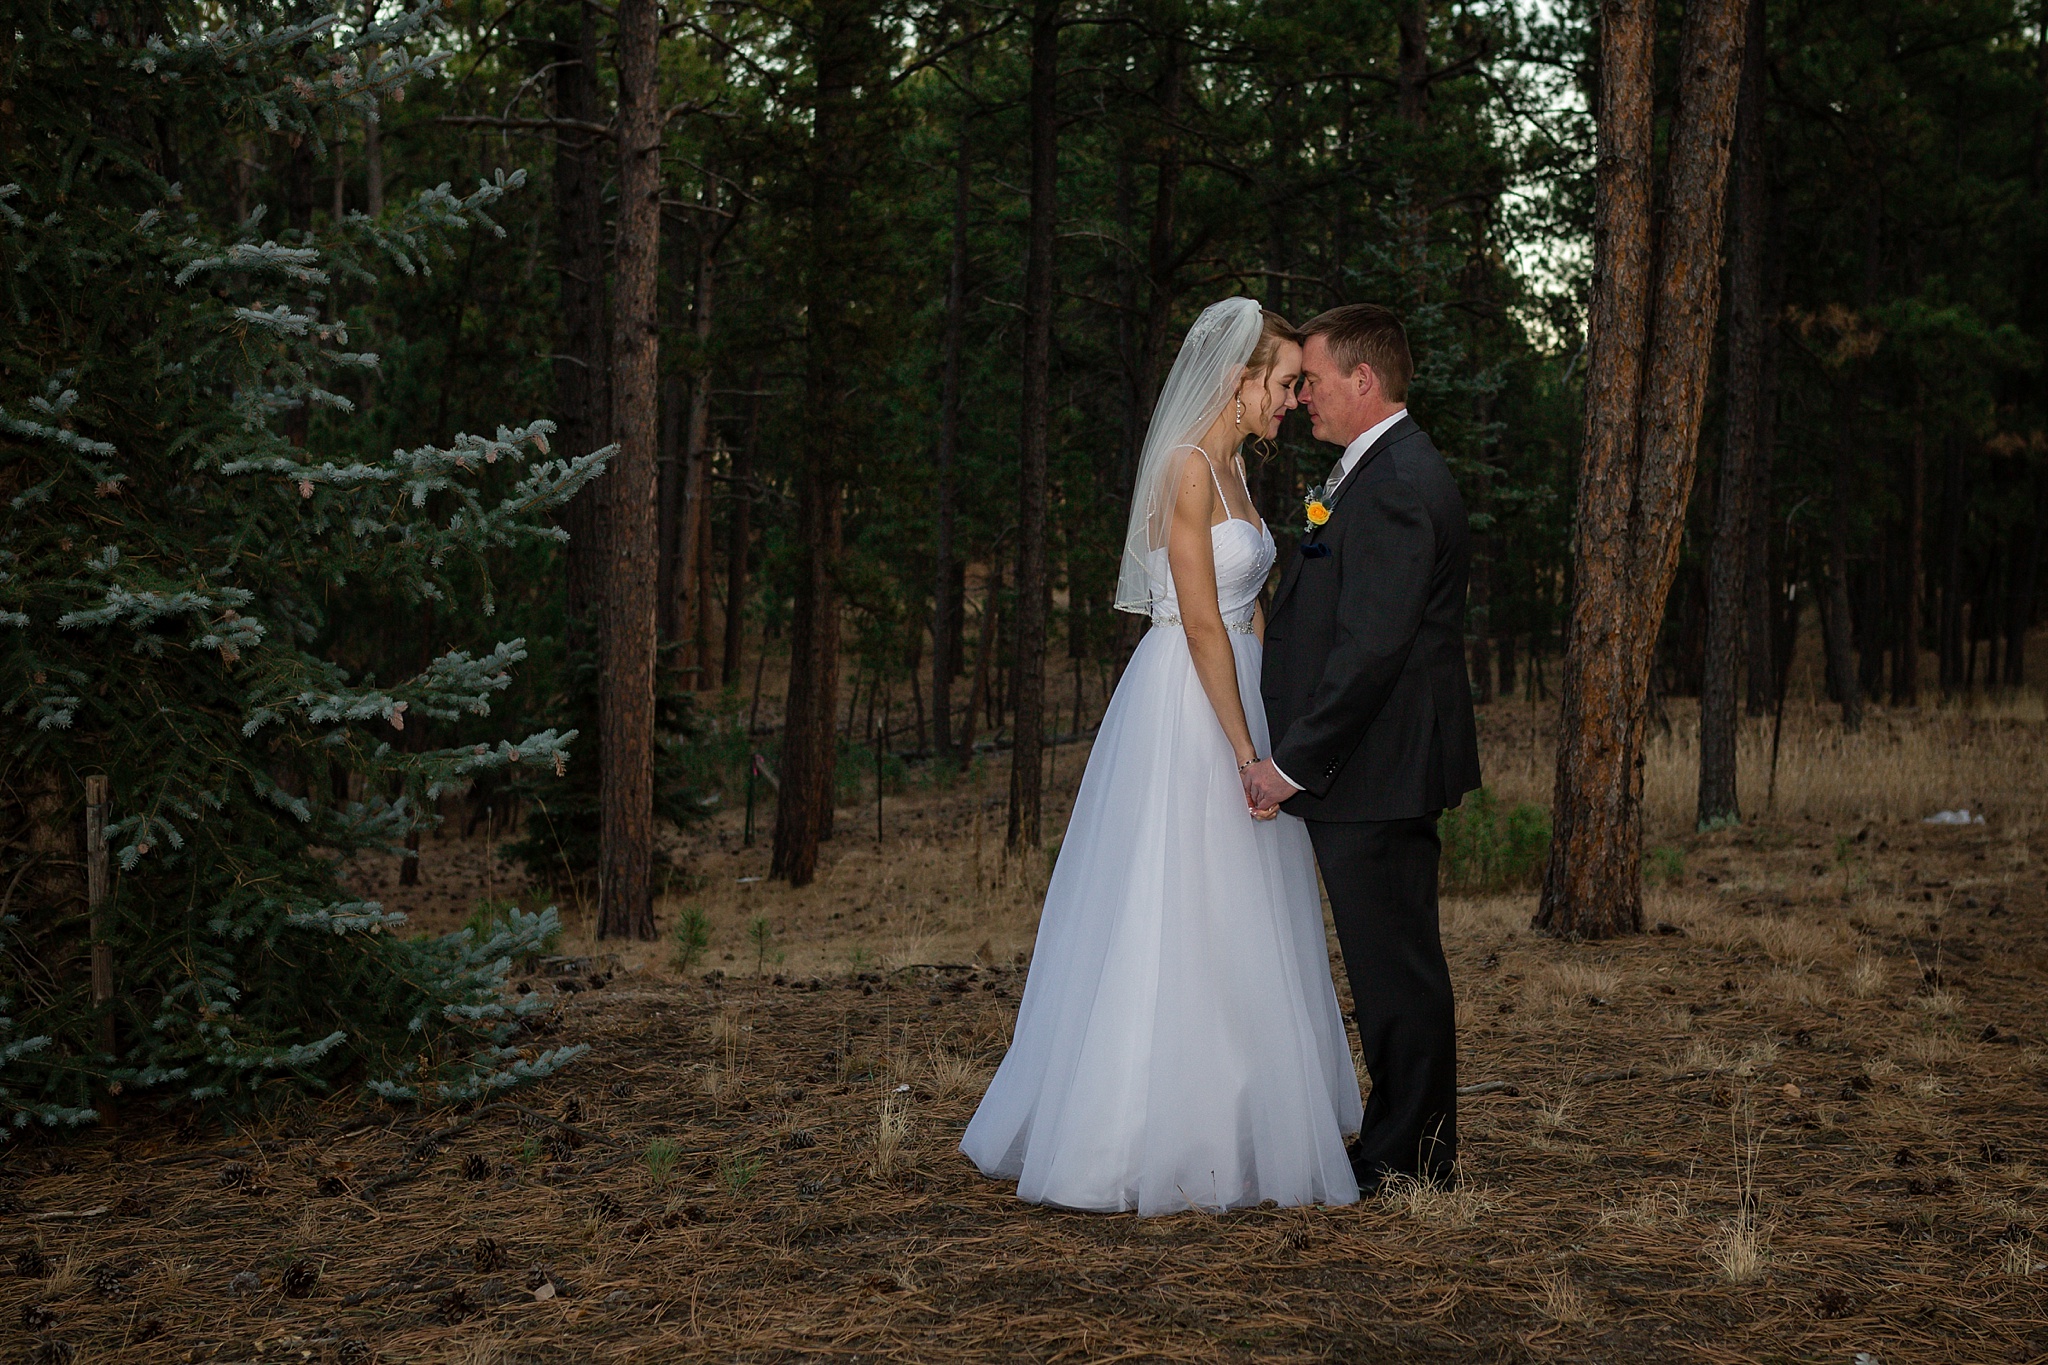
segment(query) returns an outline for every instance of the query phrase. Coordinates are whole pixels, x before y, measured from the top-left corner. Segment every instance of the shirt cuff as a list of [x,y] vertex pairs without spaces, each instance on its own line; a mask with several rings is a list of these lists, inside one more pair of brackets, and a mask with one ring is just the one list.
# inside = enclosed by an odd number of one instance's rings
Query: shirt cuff
[[1273,764],[1274,772],[1290,785],[1295,787],[1299,791],[1307,790],[1301,784],[1297,783],[1283,771],[1275,761]]

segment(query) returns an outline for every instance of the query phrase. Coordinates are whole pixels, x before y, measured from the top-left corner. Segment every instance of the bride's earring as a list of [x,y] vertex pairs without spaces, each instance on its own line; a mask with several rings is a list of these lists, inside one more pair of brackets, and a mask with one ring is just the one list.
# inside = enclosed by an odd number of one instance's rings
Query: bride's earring
[[1236,409],[1235,424],[1241,430],[1243,426],[1244,407],[1241,395],[1236,399]]

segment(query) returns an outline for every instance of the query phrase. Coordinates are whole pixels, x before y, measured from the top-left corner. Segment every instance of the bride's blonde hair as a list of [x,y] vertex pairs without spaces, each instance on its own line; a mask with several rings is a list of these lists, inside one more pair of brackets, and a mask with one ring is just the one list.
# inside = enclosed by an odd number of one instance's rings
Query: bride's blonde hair
[[1289,342],[1301,346],[1305,339],[1302,333],[1284,317],[1273,311],[1262,307],[1260,335],[1246,363],[1246,377],[1256,376],[1262,379],[1273,369],[1281,343]]

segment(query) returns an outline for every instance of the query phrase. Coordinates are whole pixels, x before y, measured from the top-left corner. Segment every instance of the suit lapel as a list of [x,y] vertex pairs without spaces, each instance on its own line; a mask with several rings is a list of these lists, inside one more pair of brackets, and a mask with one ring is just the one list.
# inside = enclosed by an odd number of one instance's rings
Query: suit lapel
[[[1413,417],[1405,413],[1365,450],[1339,484],[1326,503],[1331,512],[1331,521],[1313,529],[1301,538],[1301,544],[1317,543],[1319,536],[1327,531],[1338,514],[1342,500],[1364,471],[1379,454],[1416,427]],[[1289,598],[1300,574],[1303,557],[1298,547],[1297,553],[1290,563],[1275,597],[1272,615],[1277,615],[1281,607]]]

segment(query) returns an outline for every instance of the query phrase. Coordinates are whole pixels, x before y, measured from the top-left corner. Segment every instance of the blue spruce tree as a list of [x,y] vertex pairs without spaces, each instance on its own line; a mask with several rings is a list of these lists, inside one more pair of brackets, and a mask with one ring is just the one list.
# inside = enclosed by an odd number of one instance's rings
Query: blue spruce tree
[[[489,772],[564,771],[573,731],[417,752],[389,742],[409,722],[485,716],[526,651],[517,638],[480,653],[448,652],[402,681],[355,676],[317,650],[327,602],[365,587],[490,613],[486,553],[560,533],[545,517],[601,471],[611,451],[551,453],[544,419],[371,459],[322,457],[316,437],[352,416],[348,376],[376,370],[377,356],[354,350],[333,299],[336,285],[425,272],[463,234],[498,232],[490,211],[522,178],[501,173],[464,195],[442,185],[372,218],[277,230],[259,206],[229,225],[186,192],[178,143],[166,130],[204,127],[217,150],[238,134],[313,146],[341,111],[360,117],[432,72],[433,3],[367,28],[243,5],[23,0],[0,54],[0,483],[0,1061],[0,1129],[90,1123],[106,1097],[243,1110],[352,1082],[394,1101],[455,1102],[550,1073],[581,1049],[534,1046],[502,989],[508,963],[555,930],[554,912],[514,914],[493,934],[417,939],[395,931],[403,918],[345,893],[336,867],[353,850],[395,847],[431,800]],[[94,1001],[84,848],[86,778],[106,778],[112,876],[98,931],[117,968],[111,1001]],[[362,802],[312,796],[332,767],[362,775]],[[455,601],[457,568],[481,600]]]

